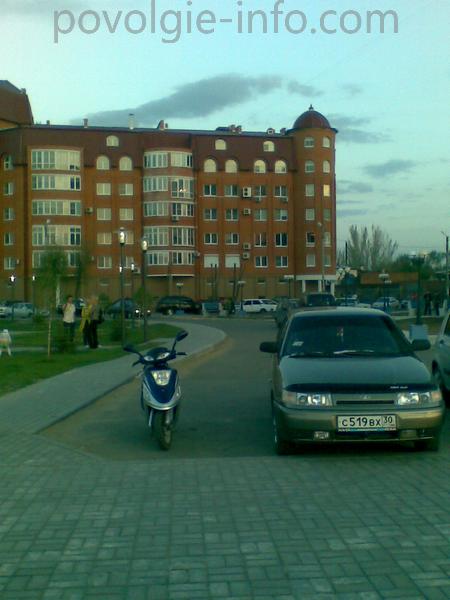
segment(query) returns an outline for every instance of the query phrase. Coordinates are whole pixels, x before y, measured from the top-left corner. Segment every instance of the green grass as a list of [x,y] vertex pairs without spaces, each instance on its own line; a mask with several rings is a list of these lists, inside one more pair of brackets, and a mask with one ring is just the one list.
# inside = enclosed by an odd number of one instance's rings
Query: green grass
[[[36,335],[36,339],[41,339],[42,331],[38,329],[34,330],[34,325],[28,323],[29,330],[33,331],[33,335],[16,339],[15,335],[16,329],[11,329],[13,340],[13,356],[9,357],[4,351],[0,360],[0,395],[14,391],[36,382],[56,375],[65,371],[91,364],[110,360],[124,355],[120,342],[115,344],[105,339],[111,326],[109,322],[105,322],[99,328],[99,338],[100,344],[108,344],[109,348],[99,348],[95,350],[77,348],[72,352],[58,352],[53,350],[51,356],[47,357],[46,350],[36,351],[36,345],[26,344],[31,350],[14,353],[14,344],[18,345],[20,340],[20,346],[26,346],[21,342]],[[151,341],[160,338],[173,338],[179,328],[170,325],[160,324],[148,325],[148,346],[154,345]],[[128,325],[127,330],[127,342],[138,345],[143,342],[143,334],[142,327],[133,329]],[[46,341],[46,331],[44,336]]]

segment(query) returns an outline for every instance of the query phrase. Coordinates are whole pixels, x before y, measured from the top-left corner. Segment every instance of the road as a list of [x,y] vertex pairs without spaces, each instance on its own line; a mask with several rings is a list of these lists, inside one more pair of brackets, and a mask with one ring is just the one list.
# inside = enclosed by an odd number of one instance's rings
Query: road
[[[123,461],[146,460],[150,459],[167,460],[184,458],[256,457],[273,456],[272,438],[268,395],[271,357],[258,352],[260,341],[275,339],[276,329],[271,318],[252,319],[229,320],[212,319],[207,322],[227,330],[228,338],[226,344],[213,353],[180,366],[183,394],[182,410],[170,453],[163,453],[151,437],[139,405],[139,379],[114,391],[86,409],[46,430],[43,434],[75,449],[109,459]],[[341,445],[300,448],[297,453],[312,455],[363,454],[386,456],[409,451],[405,446],[378,446],[358,445],[358,447]],[[450,424],[448,418],[443,437],[447,450]],[[425,362],[430,362],[431,351],[421,355]]]

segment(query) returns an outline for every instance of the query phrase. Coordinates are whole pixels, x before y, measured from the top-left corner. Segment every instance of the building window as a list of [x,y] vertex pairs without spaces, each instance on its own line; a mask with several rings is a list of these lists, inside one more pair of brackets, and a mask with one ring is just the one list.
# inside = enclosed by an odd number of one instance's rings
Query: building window
[[282,160],[279,160],[275,162],[275,167],[274,169],[275,173],[280,174],[288,173],[287,172],[287,166],[286,162]]
[[255,247],[267,247],[267,234],[264,232],[260,233],[255,234]]
[[274,196],[277,198],[287,199],[288,195],[288,193],[287,186],[283,185],[279,186],[275,186],[274,191]]
[[322,146],[325,148],[330,148],[331,146],[331,139],[329,137],[325,136],[322,140]]
[[[226,254],[225,257],[225,267],[228,268],[240,267],[240,255],[232,254]],[[229,282],[233,284],[233,281]]]
[[171,229],[172,233],[172,244],[176,246],[194,246],[194,228],[179,227],[175,227]]
[[120,208],[119,211],[119,220],[124,221],[133,221],[134,219],[134,209],[132,208]]
[[144,155],[144,168],[148,169],[159,168],[168,168],[168,156],[169,158],[168,152],[146,152]]
[[225,140],[221,139],[217,139],[216,141],[215,139],[215,149],[218,150],[226,150],[227,148],[227,144]]
[[171,211],[172,216],[185,217],[194,217],[194,205],[190,203],[175,202],[177,203],[172,203],[172,213]]
[[4,221],[11,221],[15,219],[15,215],[14,210],[13,208],[6,207],[3,211],[3,215]]
[[178,198],[194,198],[194,179],[185,179],[171,179],[171,196]]
[[263,144],[263,150],[266,152],[274,152],[275,150],[275,144],[271,141],[265,141]]
[[5,257],[4,260],[4,270],[14,270],[16,267],[17,262],[16,258],[12,257]]
[[236,160],[230,159],[225,162],[225,172],[228,173],[237,173],[238,171],[238,164]]
[[228,221],[238,221],[239,216],[238,215],[238,209],[236,208],[226,208],[225,211],[225,220]]
[[8,182],[3,184],[3,194],[6,196],[12,196],[14,193],[14,183],[12,182]]
[[288,234],[286,233],[276,233],[275,236],[275,246],[278,247],[286,247],[288,244]]
[[33,170],[45,170],[80,171],[80,166],[81,155],[80,151],[56,150],[33,150],[31,153],[31,162]]
[[80,246],[81,244],[81,228],[79,227],[70,227],[69,232],[69,243],[68,245],[76,246]]
[[32,190],[53,190],[76,191],[81,190],[81,179],[79,176],[61,175],[32,175]]
[[117,136],[111,135],[106,138],[106,145],[109,147],[118,147],[119,145],[119,139]]
[[267,221],[267,218],[268,214],[267,209],[262,208],[260,209],[255,209],[254,212],[254,220],[257,221]]
[[225,185],[224,188],[224,196],[227,197],[237,197],[239,193],[239,190],[237,185],[231,184],[233,185]]
[[108,157],[104,156],[99,156],[96,162],[96,166],[97,170],[109,170],[110,168],[110,161]]
[[98,256],[97,259],[97,267],[100,269],[111,269],[112,267],[112,257],[110,256]]
[[324,246],[330,247],[331,245],[331,236],[330,232],[323,232],[323,242]]
[[76,251],[65,251],[67,262],[69,268],[76,268],[79,266],[80,262],[80,252]]
[[126,245],[134,245],[134,231],[132,230],[126,230],[125,233]]
[[5,171],[8,170],[12,170],[13,168],[13,160],[11,155],[6,155],[3,160],[3,168]]
[[331,209],[329,208],[324,208],[323,210],[324,220],[326,221],[330,221],[331,219]]
[[203,195],[206,196],[216,196],[217,194],[217,188],[216,184],[205,184],[203,190]]
[[204,243],[207,245],[217,245],[218,243],[218,234],[216,233],[205,233],[204,238]]
[[122,196],[132,196],[134,193],[134,185],[131,183],[121,183],[123,184],[119,184],[119,195]]
[[204,256],[203,265],[205,268],[209,268],[218,267],[219,265],[219,256],[216,254],[209,254]]
[[119,162],[119,170],[122,171],[131,171],[133,168],[133,164],[131,158],[127,157],[122,157]]
[[277,221],[287,221],[288,219],[288,213],[287,209],[275,209],[274,212],[274,220]]
[[169,202],[144,202],[144,217],[164,217],[169,215]]
[[267,195],[267,189],[265,185],[258,185],[254,187],[254,196],[257,198],[266,197]]
[[328,184],[324,184],[323,187],[323,196],[326,197],[330,197],[331,193],[331,186]]
[[256,160],[254,163],[254,173],[266,173],[267,169],[265,161],[261,160]]
[[57,200],[32,200],[32,214],[36,216],[41,215],[48,216],[52,215],[77,216],[81,216],[81,201]]
[[112,217],[112,213],[111,208],[97,208],[97,220],[100,221],[110,221]]
[[217,170],[217,164],[215,160],[213,159],[206,159],[204,162],[204,172],[209,173],[216,172]]
[[315,209],[313,208],[306,208],[305,211],[305,220],[308,221],[314,221],[315,219]]
[[314,148],[315,143],[314,142],[314,138],[312,137],[306,137],[304,140],[304,147],[307,148]]
[[14,234],[12,233],[7,232],[5,233],[4,234],[4,244],[5,246],[9,246],[14,245],[15,241]]
[[162,266],[167,266],[169,263],[169,253],[166,251],[157,252],[147,253],[147,265]]
[[110,232],[101,232],[97,233],[97,244],[100,245],[111,245],[112,243],[112,233]]
[[163,192],[168,191],[168,176],[162,176],[160,177],[143,177],[143,192]]
[[326,161],[323,161],[323,173],[328,174],[331,172],[331,165],[329,161],[328,160],[324,160]]
[[314,197],[315,193],[315,185],[310,183],[306,184],[305,185],[305,196],[308,197]]
[[217,209],[215,208],[208,208],[204,209],[204,220],[207,221],[216,221],[217,219]]
[[97,183],[96,186],[96,194],[99,195],[103,196],[107,196],[111,195],[111,183]]
[[155,247],[160,246],[169,246],[169,231],[167,227],[144,227],[144,237],[148,240],[149,246]]
[[313,161],[309,160],[307,161],[305,161],[305,173],[314,173],[315,171],[315,164]]
[[193,168],[193,156],[191,153],[181,152],[170,152],[170,162],[172,167]]
[[266,256],[255,256],[255,267],[258,268],[267,268],[268,266],[268,257]]
[[316,266],[316,258],[314,254],[307,254],[306,257],[306,267],[310,268]]
[[228,245],[235,245],[239,244],[239,234],[237,233],[229,232],[225,234],[225,244]]
[[42,251],[33,251],[32,254],[32,267],[35,268],[39,268],[43,265],[41,265],[41,260],[43,253]]
[[307,232],[306,235],[306,246],[311,247],[315,246],[315,240],[316,242],[315,233],[313,232]]
[[275,259],[275,264],[276,268],[284,268],[288,267],[288,256],[276,256]]

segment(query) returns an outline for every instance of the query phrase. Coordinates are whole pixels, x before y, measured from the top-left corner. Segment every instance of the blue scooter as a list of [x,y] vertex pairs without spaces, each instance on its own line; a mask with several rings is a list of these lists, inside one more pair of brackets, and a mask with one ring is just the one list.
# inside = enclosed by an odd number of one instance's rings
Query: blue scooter
[[164,347],[151,348],[144,356],[131,345],[125,345],[124,350],[131,353],[137,354],[139,358],[134,362],[132,366],[139,364],[143,365],[141,391],[141,407],[145,414],[147,422],[161,449],[167,450],[171,447],[173,430],[178,419],[181,396],[181,389],[177,371],[169,366],[168,362],[186,353],[176,351],[176,344],[188,336],[188,332],[183,330],[179,332],[176,336],[171,349]]

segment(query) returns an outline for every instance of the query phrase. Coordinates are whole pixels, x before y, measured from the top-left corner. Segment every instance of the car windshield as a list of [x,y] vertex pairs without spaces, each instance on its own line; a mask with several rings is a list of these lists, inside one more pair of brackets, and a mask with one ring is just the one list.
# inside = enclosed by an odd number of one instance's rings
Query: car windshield
[[407,354],[412,354],[412,349],[391,320],[380,317],[351,315],[331,315],[327,316],[311,316],[307,318],[297,318],[292,321],[288,331],[283,345],[281,354],[296,357],[314,357],[381,356],[395,356]]

